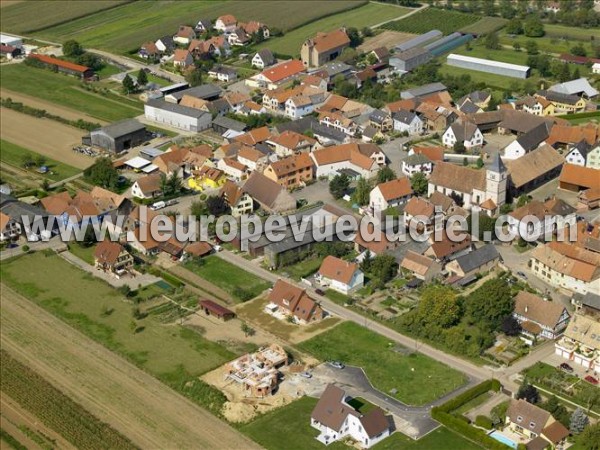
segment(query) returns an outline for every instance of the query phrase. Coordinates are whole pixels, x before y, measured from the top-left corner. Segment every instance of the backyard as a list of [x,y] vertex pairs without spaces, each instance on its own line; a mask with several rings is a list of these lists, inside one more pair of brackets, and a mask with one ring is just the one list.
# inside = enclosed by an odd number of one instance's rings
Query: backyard
[[[245,1],[241,0],[224,2],[196,1],[177,2],[162,0],[154,2],[131,2],[115,8],[84,16],[78,19],[61,22],[35,33],[35,37],[62,42],[69,39],[77,39],[86,47],[102,49],[122,53],[137,50],[141,44],[149,40],[154,40],[166,34],[173,34],[181,24],[194,25],[201,18],[215,19],[222,14],[234,14],[238,20],[256,20],[285,31],[366,3],[362,0],[346,0],[331,2],[314,2],[309,9],[301,2],[278,0],[269,2],[269,6],[257,1]],[[18,15],[11,15],[10,21],[2,21],[4,31],[10,31],[19,28],[18,22],[25,11]]]
[[388,394],[395,390],[394,396],[407,404],[420,405],[428,403],[460,387],[465,381],[464,375],[428,357],[392,343],[384,337],[352,322],[345,322],[299,345],[300,349],[322,360],[340,360],[347,364],[362,367],[375,387]]
[[410,9],[389,5],[374,3],[367,3],[364,6],[316,20],[286,33],[284,36],[270,39],[259,45],[259,48],[268,48],[273,52],[292,56],[299,55],[301,46],[306,39],[314,36],[319,32],[327,32],[343,26],[361,28],[375,25],[382,22],[400,17],[410,12]]
[[[312,449],[319,450],[325,447],[315,439],[319,432],[310,426],[310,415],[318,400],[310,397],[304,397],[285,406],[261,416],[248,424],[242,426],[241,431],[269,450],[277,450],[283,448]],[[397,432],[373,447],[372,450],[480,450],[481,448],[444,427],[440,427],[417,441]],[[340,442],[331,443],[327,448],[336,450],[352,448]]]
[[106,96],[85,90],[81,87],[81,83],[76,78],[56,73],[46,69],[33,68],[24,64],[13,64],[3,67],[0,76],[0,80],[3,88],[26,94],[80,111],[98,119],[110,122],[139,115],[142,111],[141,104],[114,95]]
[[184,267],[229,293],[235,299],[240,302],[249,300],[257,296],[270,287],[272,284],[216,256],[210,256],[199,261],[195,260],[191,260],[185,263]]
[[[235,355],[221,346],[205,339],[197,333],[188,329],[163,324],[157,316],[136,314],[133,304],[107,284],[75,267],[56,255],[39,252],[3,261],[0,271],[2,282],[49,311],[88,336],[147,370],[171,386],[210,408],[217,414],[220,409],[219,402],[214,400],[216,393],[196,380],[197,376],[232,359]],[[196,387],[186,387],[189,383],[196,383]]]

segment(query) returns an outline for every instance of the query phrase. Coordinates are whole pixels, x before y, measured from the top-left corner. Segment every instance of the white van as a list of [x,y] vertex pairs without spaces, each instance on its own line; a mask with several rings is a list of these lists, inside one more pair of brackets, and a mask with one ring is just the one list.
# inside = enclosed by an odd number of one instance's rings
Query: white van
[[152,211],[156,211],[166,207],[166,203],[164,201],[160,201],[151,205],[150,208]]

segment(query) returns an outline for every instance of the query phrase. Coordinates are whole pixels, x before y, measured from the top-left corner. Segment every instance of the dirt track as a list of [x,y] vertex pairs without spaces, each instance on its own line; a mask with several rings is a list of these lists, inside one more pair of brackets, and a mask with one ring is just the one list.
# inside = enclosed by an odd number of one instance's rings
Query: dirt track
[[23,103],[24,105],[39,109],[45,110],[49,113],[62,117],[69,120],[76,120],[81,119],[95,123],[106,124],[107,122],[103,121],[79,111],[62,106],[57,104],[24,94],[9,90],[4,88],[0,88],[0,95],[3,99],[10,98],[14,101]]
[[93,158],[72,151],[72,147],[81,144],[81,139],[87,132],[52,120],[38,118],[24,114],[5,108],[0,108],[1,134],[3,139],[77,168],[85,169],[93,163]]
[[102,420],[110,424],[142,448],[231,449],[251,449],[260,447],[223,422],[190,402],[157,380],[64,323],[28,300],[2,285],[1,343],[3,348],[20,361],[28,365],[71,398]]
[[367,38],[364,43],[357,48],[362,52],[369,52],[379,47],[384,47],[391,49],[397,45],[414,37],[414,34],[407,33],[388,30],[386,30],[372,37]]

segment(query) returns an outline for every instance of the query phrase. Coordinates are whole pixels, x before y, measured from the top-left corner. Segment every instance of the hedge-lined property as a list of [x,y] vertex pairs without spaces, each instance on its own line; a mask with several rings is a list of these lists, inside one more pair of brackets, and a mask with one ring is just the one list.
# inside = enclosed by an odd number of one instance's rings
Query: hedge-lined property
[[452,414],[452,411],[454,411],[464,404],[485,393],[491,391],[497,392],[501,389],[501,385],[499,381],[495,380],[487,380],[455,397],[447,402],[439,406],[432,409],[431,414],[432,418],[436,420],[448,428],[468,439],[490,450],[505,450],[510,447],[490,437],[483,431],[477,428],[473,427],[463,419]]

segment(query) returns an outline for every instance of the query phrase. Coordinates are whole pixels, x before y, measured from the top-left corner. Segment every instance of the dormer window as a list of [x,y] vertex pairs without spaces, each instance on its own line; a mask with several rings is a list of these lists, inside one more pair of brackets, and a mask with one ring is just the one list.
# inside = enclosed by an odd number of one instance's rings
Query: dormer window
[[535,428],[536,425],[535,422],[530,422],[529,426],[531,427],[529,428],[533,428],[531,429]]
[[519,422],[519,423],[523,421],[523,417],[521,416],[517,416],[517,422]]

